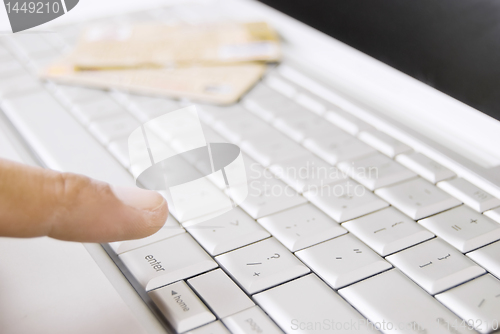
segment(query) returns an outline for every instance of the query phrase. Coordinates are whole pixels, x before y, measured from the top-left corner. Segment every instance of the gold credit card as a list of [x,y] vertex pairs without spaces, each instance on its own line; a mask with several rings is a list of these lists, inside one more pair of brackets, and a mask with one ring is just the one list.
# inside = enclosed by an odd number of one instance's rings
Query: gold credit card
[[281,56],[280,44],[276,33],[266,22],[249,22],[245,23],[229,22],[191,25],[187,24],[170,25],[164,24],[108,25],[92,26],[85,30],[70,57],[77,69],[111,69],[176,67],[188,64],[218,65],[254,61],[274,62],[279,60]]
[[211,66],[195,66],[172,68],[150,69],[139,69],[80,71],[76,70],[72,62],[63,60],[48,67],[40,73],[40,77],[62,83],[104,89],[117,89],[140,94],[160,96],[165,96],[171,98],[185,98],[203,102],[224,105],[234,103],[261,78],[266,68],[265,64],[256,62],[252,63]]

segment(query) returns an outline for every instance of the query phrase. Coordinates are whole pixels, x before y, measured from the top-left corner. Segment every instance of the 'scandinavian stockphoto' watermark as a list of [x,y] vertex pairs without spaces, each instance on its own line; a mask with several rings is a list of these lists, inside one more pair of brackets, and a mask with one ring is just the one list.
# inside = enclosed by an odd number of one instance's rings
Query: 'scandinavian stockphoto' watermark
[[350,170],[341,170],[334,166],[316,166],[314,162],[306,161],[304,165],[298,168],[291,166],[277,168],[273,168],[273,173],[268,169],[263,168],[258,164],[251,164],[248,172],[249,188],[249,196],[296,196],[296,190],[289,185],[273,181],[283,179],[302,180],[307,184],[301,192],[307,192],[321,196],[348,197],[363,196],[367,190],[366,188],[349,178],[348,175],[355,175],[361,178],[369,178],[373,179],[378,178],[378,167],[354,167]]

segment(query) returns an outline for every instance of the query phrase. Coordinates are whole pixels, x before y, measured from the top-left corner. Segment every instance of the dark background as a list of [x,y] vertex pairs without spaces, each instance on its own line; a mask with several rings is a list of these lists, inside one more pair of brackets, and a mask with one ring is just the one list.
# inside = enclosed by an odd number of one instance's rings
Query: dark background
[[261,1],[413,77],[495,118],[500,120],[500,0],[261,0]]

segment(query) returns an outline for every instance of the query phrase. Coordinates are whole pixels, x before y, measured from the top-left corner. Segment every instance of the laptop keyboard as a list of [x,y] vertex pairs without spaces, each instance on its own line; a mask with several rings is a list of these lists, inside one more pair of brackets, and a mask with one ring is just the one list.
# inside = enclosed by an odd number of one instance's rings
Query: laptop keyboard
[[[444,333],[491,332],[499,327],[500,308],[500,201],[431,159],[316,95],[285,74],[279,65],[270,71],[237,105],[220,107],[195,103],[208,142],[229,142],[239,145],[243,152],[250,188],[248,197],[240,206],[218,217],[196,224],[196,211],[173,211],[161,231],[145,239],[108,244],[117,263],[147,302],[152,300],[171,328],[180,333],[313,333],[331,331],[355,333],[392,332]],[[18,34],[0,39],[0,96],[3,110],[29,141],[41,143],[36,152],[49,151],[61,169],[71,163],[85,163],[85,156],[102,161],[102,168],[109,168],[109,180],[118,177],[133,180],[134,171],[129,162],[127,136],[142,123],[191,103],[187,101],[135,95],[126,92],[98,90],[38,81],[36,72],[64,51],[78,37],[78,26],[63,28],[60,33]],[[152,19],[169,21],[199,19],[198,12],[191,7],[178,11],[142,12],[115,19],[119,22]],[[69,157],[59,130],[78,140],[83,157]],[[183,143],[160,131],[151,141],[168,142],[175,153],[184,150]],[[313,171],[329,170],[337,172],[310,176],[291,172],[311,167]],[[355,173],[360,169],[376,168],[377,175]],[[212,207],[214,201],[201,193],[193,193]],[[224,185],[213,181],[221,196],[226,196]],[[198,168],[196,162],[186,162],[186,168]],[[349,186],[361,192],[349,196]]]

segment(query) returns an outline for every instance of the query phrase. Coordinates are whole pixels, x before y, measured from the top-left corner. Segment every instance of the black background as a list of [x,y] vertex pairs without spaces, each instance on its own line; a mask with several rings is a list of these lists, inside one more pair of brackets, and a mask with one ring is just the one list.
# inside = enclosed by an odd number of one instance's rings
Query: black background
[[500,120],[500,0],[261,0],[261,1],[379,60],[487,114]]

